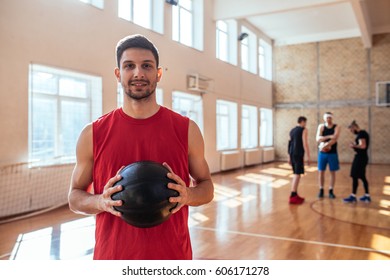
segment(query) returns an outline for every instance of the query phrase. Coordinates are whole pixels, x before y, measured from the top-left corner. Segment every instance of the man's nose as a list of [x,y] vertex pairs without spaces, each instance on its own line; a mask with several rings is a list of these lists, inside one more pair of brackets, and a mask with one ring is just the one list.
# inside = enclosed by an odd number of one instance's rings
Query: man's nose
[[134,69],[134,77],[139,78],[143,78],[145,74],[144,75],[144,71],[141,66],[136,66]]

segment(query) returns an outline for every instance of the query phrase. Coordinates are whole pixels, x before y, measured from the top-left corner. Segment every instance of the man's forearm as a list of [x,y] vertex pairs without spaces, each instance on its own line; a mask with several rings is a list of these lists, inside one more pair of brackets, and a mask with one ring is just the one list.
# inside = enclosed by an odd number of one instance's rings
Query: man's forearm
[[99,209],[99,195],[97,195],[91,194],[83,190],[79,189],[72,189],[69,195],[69,206],[72,211],[79,214],[90,215],[98,214],[99,213],[103,211]]
[[213,188],[213,184],[211,179],[209,179],[196,184],[196,186],[192,187],[189,188],[190,195],[189,196],[189,200],[187,204],[187,205],[192,206],[199,206],[205,204],[209,202],[213,199],[214,195]]

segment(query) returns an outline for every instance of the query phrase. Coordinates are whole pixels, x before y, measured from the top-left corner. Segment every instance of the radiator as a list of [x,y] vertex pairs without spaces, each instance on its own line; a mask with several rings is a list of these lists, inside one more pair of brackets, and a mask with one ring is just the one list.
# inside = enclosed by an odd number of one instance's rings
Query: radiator
[[263,162],[263,153],[262,149],[249,149],[244,151],[244,162],[245,166],[260,164]]
[[270,162],[274,161],[275,157],[275,151],[273,147],[265,147],[267,148],[263,148],[263,161],[264,163],[269,162]]
[[238,151],[225,151],[227,152],[222,152],[221,157],[221,170],[224,171],[234,169],[241,167],[240,156],[240,152]]

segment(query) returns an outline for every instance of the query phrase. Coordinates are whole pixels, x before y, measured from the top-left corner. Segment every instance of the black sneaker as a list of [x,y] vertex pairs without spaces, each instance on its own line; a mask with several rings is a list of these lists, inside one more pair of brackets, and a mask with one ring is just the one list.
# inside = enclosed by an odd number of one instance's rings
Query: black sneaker
[[329,189],[329,198],[334,199],[337,197],[334,195],[332,188],[330,191]]
[[323,198],[324,196],[324,190],[322,189],[321,188],[318,194],[318,198]]

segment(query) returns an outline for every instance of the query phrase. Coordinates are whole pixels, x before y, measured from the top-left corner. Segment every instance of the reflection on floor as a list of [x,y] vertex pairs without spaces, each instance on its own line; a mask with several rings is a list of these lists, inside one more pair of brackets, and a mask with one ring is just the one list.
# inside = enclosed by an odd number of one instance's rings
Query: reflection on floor
[[94,217],[87,217],[54,226],[23,234],[20,234],[11,255],[10,259],[16,259],[20,260],[27,259],[34,259],[45,260],[49,259],[56,260],[83,259],[92,259],[92,255],[94,246],[94,239],[95,221]]
[[[342,198],[348,196],[351,190],[351,181],[349,177],[349,165],[345,163],[337,174],[336,200],[327,199],[317,200],[317,173],[315,167],[306,167],[307,174],[302,178],[299,193],[306,198],[305,204],[297,206],[288,204],[291,175],[290,165],[282,163],[272,163],[213,175],[216,196],[211,203],[200,207],[191,207],[189,223],[195,259],[383,259],[390,260],[390,169],[388,165],[370,165],[367,173],[373,201],[369,203],[346,204],[342,202]],[[76,259],[91,259],[94,245],[94,217],[79,216],[70,212],[66,206],[51,213],[11,223],[0,225],[0,259],[59,259],[63,260]],[[360,185],[359,196],[364,191]]]

